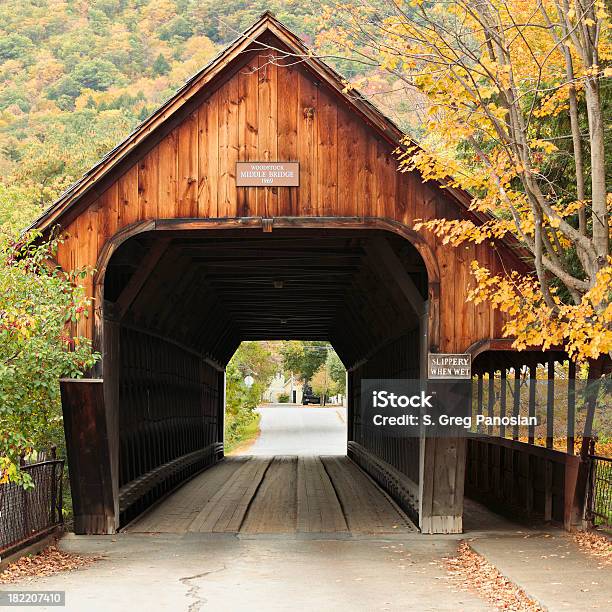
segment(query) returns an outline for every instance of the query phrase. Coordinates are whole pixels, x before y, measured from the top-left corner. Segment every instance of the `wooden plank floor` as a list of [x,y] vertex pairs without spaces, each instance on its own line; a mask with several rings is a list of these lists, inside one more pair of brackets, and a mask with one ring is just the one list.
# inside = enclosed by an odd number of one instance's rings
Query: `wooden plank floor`
[[343,456],[316,457],[276,456],[272,457],[231,457],[200,474],[125,529],[130,532],[182,532],[264,534],[321,533],[388,534],[416,531],[413,524],[379,487],[351,460]]
[[387,533],[407,531],[411,531],[412,523],[379,486],[352,461],[346,457],[323,457],[322,461],[331,480],[345,515],[349,531],[356,533]]
[[297,468],[297,456],[276,456],[270,465],[265,478],[251,504],[240,531],[247,533],[290,533],[295,531],[297,512],[296,496]]
[[301,532],[327,533],[332,532],[347,532],[348,528],[345,516],[331,481],[324,467],[320,457],[302,457],[298,458],[297,521],[297,530]]

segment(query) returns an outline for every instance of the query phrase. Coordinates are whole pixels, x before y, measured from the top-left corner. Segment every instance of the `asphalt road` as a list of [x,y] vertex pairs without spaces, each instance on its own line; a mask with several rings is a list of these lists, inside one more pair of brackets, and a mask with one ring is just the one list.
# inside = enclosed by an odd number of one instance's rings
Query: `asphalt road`
[[345,455],[347,446],[346,408],[337,406],[332,407],[308,406],[293,404],[268,404],[259,407],[257,411],[261,414],[260,435],[252,446],[242,448],[238,454],[251,455]]
[[[444,558],[454,555],[458,541],[467,536],[425,536],[415,533],[355,537],[349,534],[302,534],[268,535],[185,533],[121,533],[114,536],[67,536],[59,545],[65,550],[102,556],[99,561],[85,569],[3,586],[4,590],[66,590],[66,610],[96,612],[135,610],[198,612],[225,610],[230,612],[375,611],[484,611],[497,609],[472,592],[459,590],[445,568]],[[611,609],[609,567],[582,553],[566,534],[556,530],[541,534],[499,520],[498,533],[471,533],[468,538],[473,547],[551,611],[594,608]],[[345,409],[277,405],[262,407],[261,437],[244,454],[277,455],[344,454],[346,449]],[[472,515],[480,529],[487,512]]]

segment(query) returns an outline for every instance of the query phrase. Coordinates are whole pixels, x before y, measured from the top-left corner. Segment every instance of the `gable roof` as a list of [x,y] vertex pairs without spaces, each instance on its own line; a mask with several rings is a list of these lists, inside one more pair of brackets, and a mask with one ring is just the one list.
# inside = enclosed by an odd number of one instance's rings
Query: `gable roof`
[[[266,34],[280,43],[277,50],[300,58],[300,63],[323,81],[342,98],[351,109],[355,112],[384,139],[394,146],[400,146],[407,135],[390,119],[355,90],[348,94],[345,90],[346,80],[323,61],[312,54],[300,38],[283,25],[269,12],[265,12],[256,23],[244,32],[187,81],[180,89],[145,120],[130,134],[65,191],[60,196],[28,229],[47,230],[58,223],[71,211],[88,196],[97,197],[106,189],[96,189],[102,179],[107,177],[140,145],[144,144],[156,131],[166,124],[199,92],[209,83],[222,74],[225,68]],[[463,190],[438,183],[464,210],[468,210],[472,197]],[[481,221],[487,220],[487,216],[471,210],[470,215]],[[274,50],[275,46],[266,43],[262,49]]]

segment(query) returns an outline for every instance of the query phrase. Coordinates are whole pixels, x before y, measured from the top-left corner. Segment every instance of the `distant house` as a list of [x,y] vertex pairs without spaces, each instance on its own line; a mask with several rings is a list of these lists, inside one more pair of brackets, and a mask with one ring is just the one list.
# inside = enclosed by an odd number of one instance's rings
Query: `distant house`
[[293,375],[287,377],[282,373],[277,373],[268,388],[264,394],[264,401],[274,403],[279,402],[279,398],[284,395],[289,398],[289,403],[302,403],[303,383]]

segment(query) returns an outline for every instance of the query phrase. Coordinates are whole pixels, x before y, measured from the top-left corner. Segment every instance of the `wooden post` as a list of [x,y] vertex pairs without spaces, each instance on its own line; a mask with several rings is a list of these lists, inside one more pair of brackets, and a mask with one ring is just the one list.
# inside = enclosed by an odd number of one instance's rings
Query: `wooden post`
[[461,533],[463,529],[462,524],[466,452],[466,439],[462,437],[452,438],[442,438],[422,437],[420,449],[419,508],[419,525],[421,532],[426,534],[443,533]]
[[[515,372],[514,385],[513,416],[518,419],[520,412],[520,391],[521,387],[520,380],[520,367],[515,367],[514,374]],[[519,436],[519,426],[517,423],[513,428],[513,435],[512,433],[513,440],[518,440]]]
[[[477,402],[477,415],[482,417],[483,411],[483,373],[478,373]],[[479,423],[477,429],[477,434],[482,434],[482,424]]]
[[554,428],[555,426],[555,360],[551,357],[548,361],[548,375],[546,401],[546,448],[552,448],[555,432]]
[[544,462],[545,471],[544,476],[544,520],[548,522],[552,520],[552,510],[553,492],[552,488],[553,484],[553,463],[549,459],[545,459]]
[[554,358],[549,358],[547,366],[547,424],[546,447],[547,448],[553,449],[554,429],[554,380],[555,376],[554,372],[555,362]]
[[104,408],[107,429],[111,474],[113,500],[115,505],[114,512],[116,517],[119,517],[119,460],[120,456],[119,417],[120,410],[119,397],[120,367],[120,324],[116,315],[115,305],[105,301],[104,305],[102,363],[104,395]]
[[566,452],[571,455],[573,455],[575,451],[575,414],[576,392],[576,364],[571,358],[568,362],[568,397],[567,420],[567,445]]
[[61,379],[60,385],[74,516],[74,526],[76,534],[114,534],[118,526],[117,501],[114,496],[111,460],[104,401],[103,379]]
[[[492,418],[494,415],[495,393],[494,385],[495,383],[495,371],[489,371],[488,397],[488,416]],[[488,435],[492,436],[493,432],[493,425],[489,423],[487,430]]]
[[[462,533],[462,523],[466,460],[466,438],[458,434],[447,437],[420,437],[419,509],[419,527],[423,533]],[[447,393],[453,393],[449,388],[449,381],[429,381],[427,393],[435,393],[439,401]],[[471,402],[471,388],[462,401]],[[457,395],[453,394],[446,401],[457,401]],[[468,414],[467,404],[459,413]]]
[[[529,366],[529,415],[530,419],[535,416],[536,390],[537,364]],[[528,444],[534,444],[535,438],[535,427],[531,423],[528,427]]]
[[[506,395],[507,375],[507,371],[504,366],[501,371],[500,392],[500,417],[503,419],[506,415]],[[503,423],[500,426],[499,434],[502,438],[506,436],[505,426]]]

